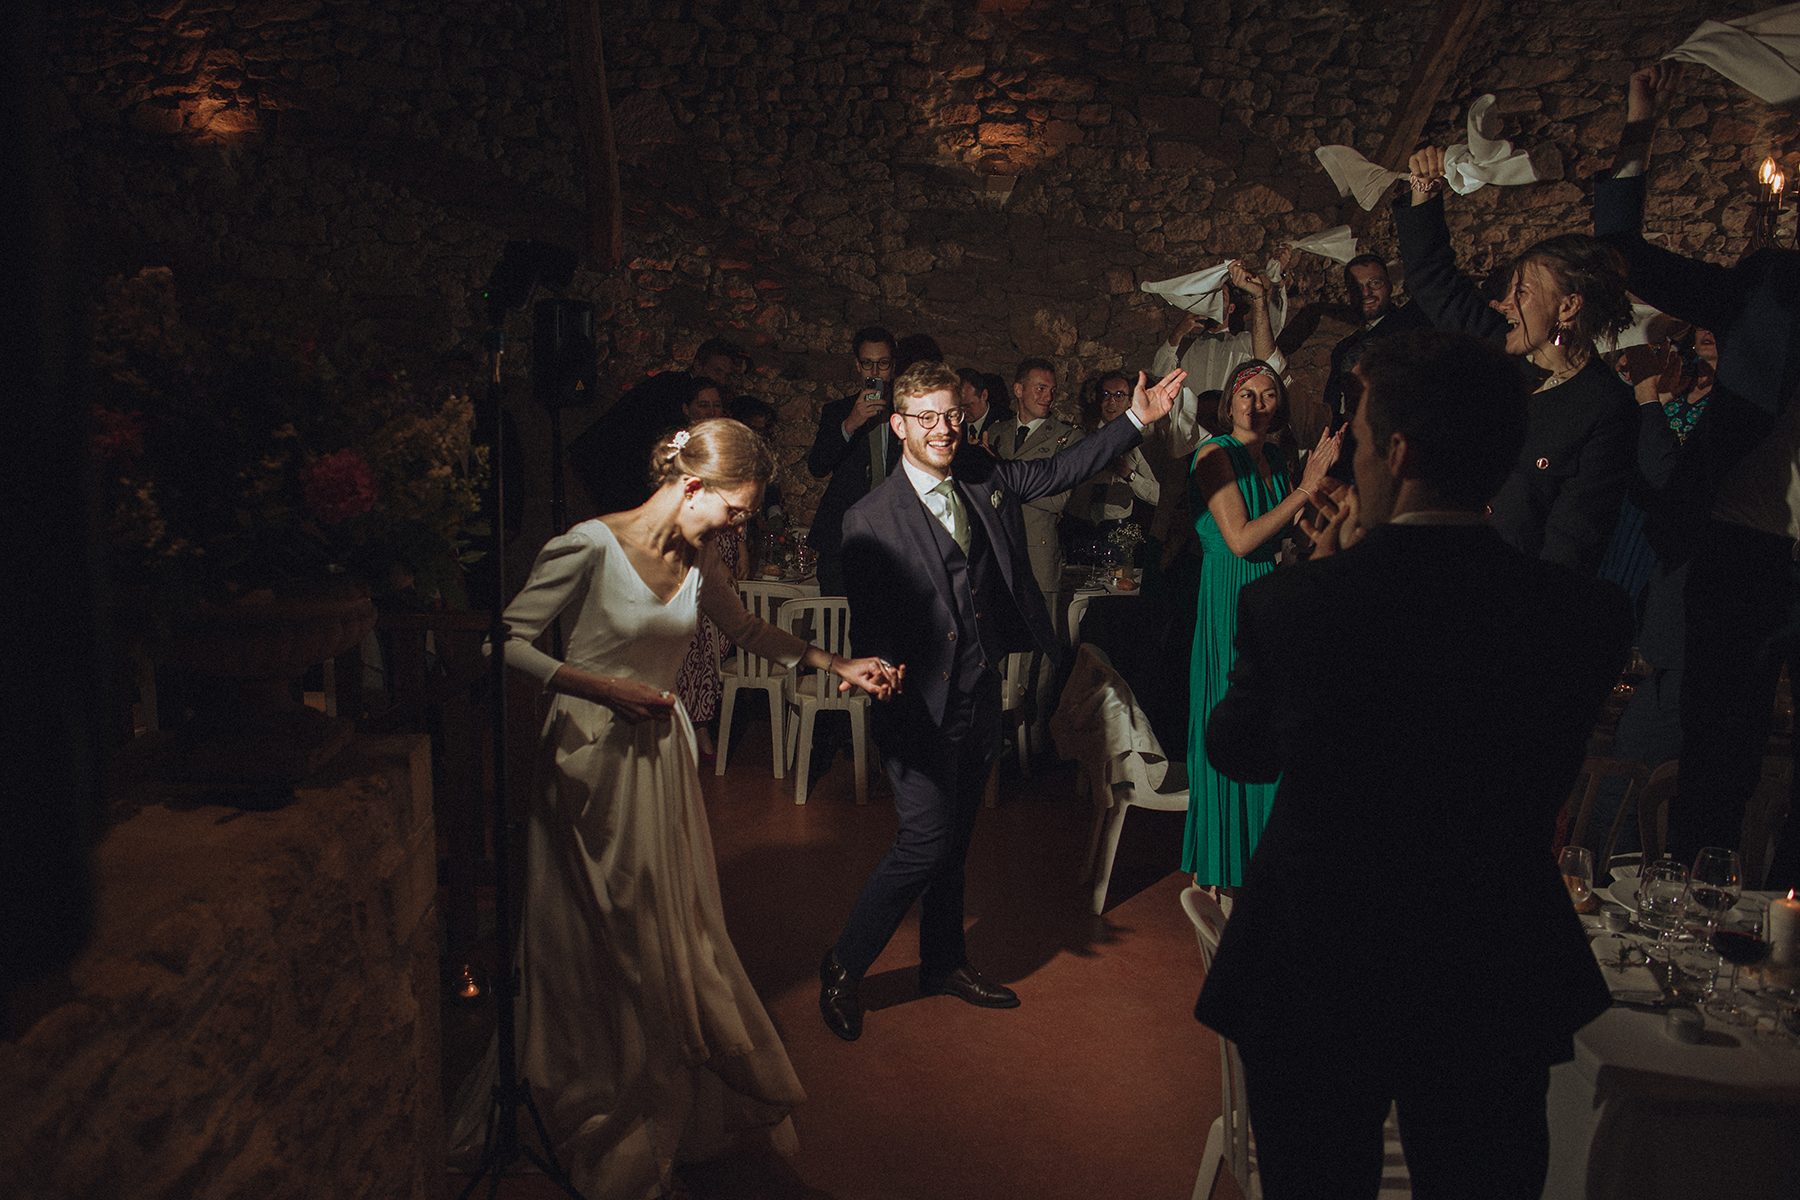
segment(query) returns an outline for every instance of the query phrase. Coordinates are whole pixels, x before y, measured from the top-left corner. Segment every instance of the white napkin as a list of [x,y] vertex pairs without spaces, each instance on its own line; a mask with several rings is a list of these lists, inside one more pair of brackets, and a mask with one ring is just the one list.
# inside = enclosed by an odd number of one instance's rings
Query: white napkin
[[[1179,277],[1140,284],[1141,290],[1161,295],[1169,303],[1199,316],[1222,324],[1227,316],[1225,288],[1231,262],[1226,262],[1215,267]],[[1270,259],[1263,273],[1272,285],[1279,285],[1281,277],[1279,264]]]
[[[1478,98],[1469,110],[1467,121],[1467,142],[1447,147],[1445,159],[1447,181],[1454,192],[1466,195],[1487,184],[1515,186],[1536,181],[1539,177],[1526,151],[1515,151],[1510,142],[1493,137],[1498,123],[1491,111],[1497,99],[1492,93]],[[1355,150],[1344,146],[1322,146],[1314,152],[1342,196],[1354,195],[1362,209],[1370,211],[1390,185],[1408,176],[1373,165]]]
[[1706,65],[1771,105],[1793,107],[1800,99],[1800,3],[1779,6],[1729,22],[1704,21],[1689,38],[1664,57],[1669,60],[1692,62]]
[[1622,969],[1618,967],[1621,948],[1628,946],[1643,946],[1642,940],[1615,936],[1598,936],[1591,941],[1590,945],[1611,994],[1616,999],[1645,1003],[1663,999],[1663,992],[1649,968],[1635,963]]
[[1348,264],[1358,254],[1357,241],[1348,225],[1341,225],[1296,239],[1290,243],[1295,249],[1324,256],[1340,264]]

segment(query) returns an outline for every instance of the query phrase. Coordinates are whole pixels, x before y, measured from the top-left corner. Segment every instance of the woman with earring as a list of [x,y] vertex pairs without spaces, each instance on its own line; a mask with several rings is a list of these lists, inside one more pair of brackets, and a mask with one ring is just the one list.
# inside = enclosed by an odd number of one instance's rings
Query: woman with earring
[[[587,1200],[651,1200],[674,1193],[676,1164],[719,1155],[740,1135],[760,1132],[791,1151],[794,1136],[786,1115],[804,1096],[787,1055],[731,944],[724,921],[691,720],[671,688],[703,612],[733,641],[783,665],[801,662],[886,698],[899,676],[874,657],[846,661],[747,615],[713,545],[718,536],[756,511],[774,460],[766,442],[737,421],[713,418],[663,438],[651,453],[652,496],[636,508],[578,524],[542,549],[524,588],[507,608],[507,663],[551,692],[535,791],[525,824],[527,870],[520,941],[517,1060],[560,1162]],[[479,1151],[496,1058],[492,1050],[459,1094],[450,1142],[456,1155]],[[558,662],[533,644],[564,611],[575,615],[565,659]]]
[[1597,354],[1596,343],[1610,340],[1631,323],[1631,309],[1618,254],[1590,235],[1566,234],[1541,241],[1522,252],[1506,271],[1500,297],[1490,300],[1456,269],[1444,214],[1444,150],[1432,146],[1412,155],[1410,196],[1395,200],[1394,211],[1408,289],[1436,328],[1466,332],[1503,344],[1534,380],[1526,442],[1512,475],[1491,502],[1492,524],[1505,540],[1525,553],[1569,566],[1587,577],[1597,572],[1630,485],[1637,454],[1638,417],[1632,392]]
[[1205,752],[1205,721],[1228,687],[1235,646],[1238,593],[1245,584],[1273,570],[1281,537],[1311,503],[1337,457],[1343,435],[1323,431],[1297,486],[1292,477],[1287,393],[1270,364],[1254,359],[1239,366],[1229,378],[1219,406],[1219,419],[1231,432],[1208,439],[1196,450],[1191,473],[1191,506],[1201,547],[1200,584],[1191,654],[1188,759],[1190,797],[1182,865],[1201,886],[1236,888],[1266,820],[1277,785],[1241,783],[1212,769]]

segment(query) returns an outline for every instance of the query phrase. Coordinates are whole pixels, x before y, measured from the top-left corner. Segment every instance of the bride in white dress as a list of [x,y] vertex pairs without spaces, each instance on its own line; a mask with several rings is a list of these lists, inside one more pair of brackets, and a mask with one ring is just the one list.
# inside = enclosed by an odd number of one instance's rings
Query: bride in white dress
[[[649,1200],[671,1192],[675,1164],[717,1156],[745,1131],[766,1128],[779,1148],[794,1149],[789,1110],[805,1098],[787,1055],[727,936],[699,777],[695,731],[672,689],[703,610],[731,640],[770,660],[827,670],[884,698],[899,683],[899,673],[870,658],[847,661],[748,616],[710,544],[715,534],[756,512],[773,464],[766,442],[735,420],[714,418],[664,439],[650,466],[660,485],[644,506],[579,524],[542,548],[525,587],[508,607],[507,664],[540,680],[553,696],[543,731],[538,783],[526,826],[527,878],[519,953],[518,1066],[548,1127],[558,1158],[586,1200]],[[479,1150],[495,1059],[492,1052],[461,1093],[450,1142],[461,1154]],[[566,609],[576,613],[566,658],[560,663],[531,644]]]

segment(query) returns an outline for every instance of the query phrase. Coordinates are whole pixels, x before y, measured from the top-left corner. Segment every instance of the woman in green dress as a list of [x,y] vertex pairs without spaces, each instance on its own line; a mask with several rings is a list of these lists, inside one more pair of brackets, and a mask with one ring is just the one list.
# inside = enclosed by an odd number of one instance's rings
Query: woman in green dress
[[1220,419],[1231,431],[1203,442],[1196,451],[1190,481],[1196,532],[1201,544],[1201,576],[1191,660],[1188,760],[1190,795],[1182,866],[1203,886],[1237,887],[1265,822],[1276,785],[1247,785],[1215,772],[1205,757],[1205,724],[1213,706],[1224,695],[1235,656],[1234,643],[1239,588],[1273,569],[1280,537],[1303,512],[1337,458],[1342,435],[1322,434],[1297,487],[1292,482],[1289,453],[1277,440],[1287,440],[1288,404],[1285,389],[1274,369],[1261,360],[1250,360],[1234,370],[1221,397]]

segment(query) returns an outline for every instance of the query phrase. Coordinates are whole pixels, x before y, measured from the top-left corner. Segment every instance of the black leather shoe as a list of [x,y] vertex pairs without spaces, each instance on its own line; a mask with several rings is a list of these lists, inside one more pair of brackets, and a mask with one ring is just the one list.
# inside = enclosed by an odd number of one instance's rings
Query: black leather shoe
[[862,1034],[864,1009],[859,997],[859,983],[837,959],[834,951],[828,951],[821,964],[820,971],[821,984],[820,1009],[826,1025],[836,1036],[846,1041],[856,1041]]
[[1016,1008],[1021,1002],[1013,990],[985,979],[971,966],[963,964],[942,977],[931,979],[920,973],[920,992],[921,996],[952,995],[974,1006],[990,1008]]

